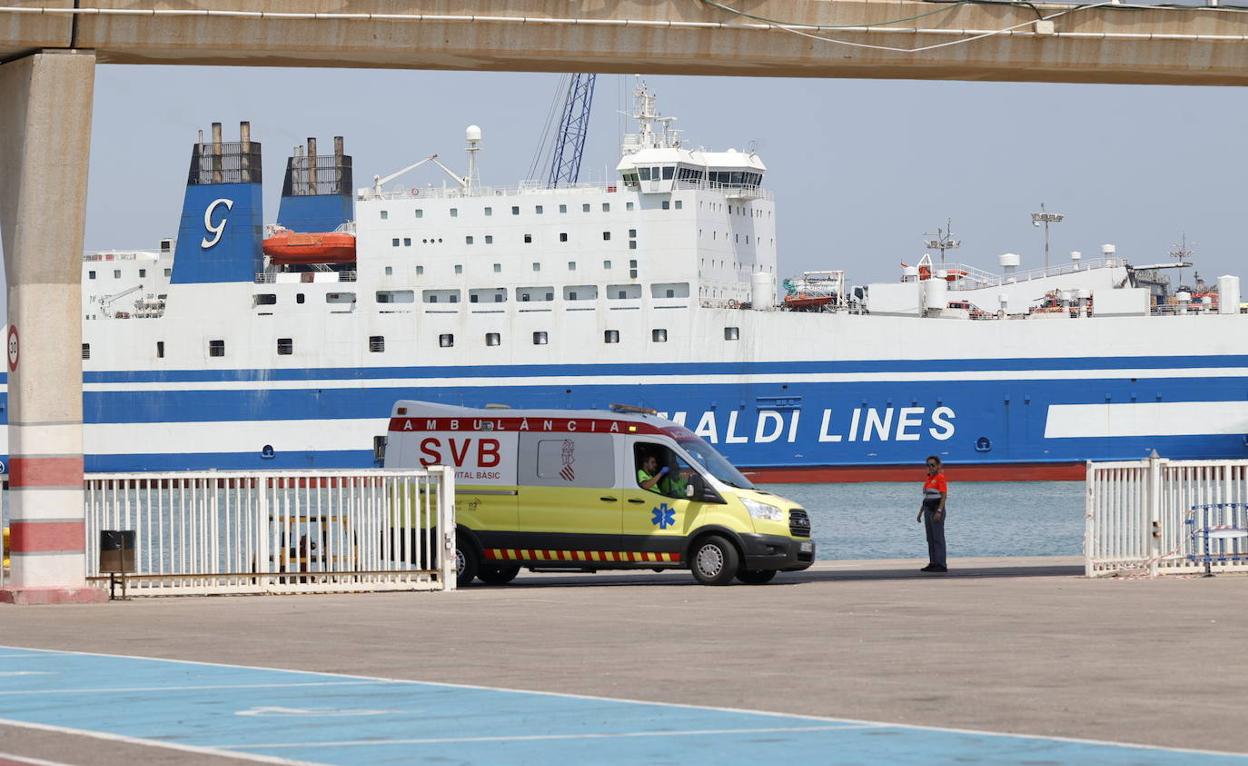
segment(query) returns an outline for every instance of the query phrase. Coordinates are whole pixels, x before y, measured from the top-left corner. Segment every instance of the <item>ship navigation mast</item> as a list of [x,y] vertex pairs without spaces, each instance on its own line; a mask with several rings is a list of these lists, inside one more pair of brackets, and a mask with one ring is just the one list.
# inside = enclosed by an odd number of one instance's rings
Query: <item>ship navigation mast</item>
[[1177,279],[1179,289],[1182,289],[1182,267],[1191,264],[1190,257],[1195,254],[1187,245],[1185,231],[1181,236],[1181,241],[1169,251],[1169,255],[1176,260],[1179,269]]
[[928,250],[940,250],[940,260],[942,266],[945,262],[945,254],[947,250],[953,250],[959,248],[961,244],[960,240],[953,238],[951,230],[951,219],[947,219],[946,227],[943,230],[938,228],[935,238],[929,236],[925,240],[924,245]]

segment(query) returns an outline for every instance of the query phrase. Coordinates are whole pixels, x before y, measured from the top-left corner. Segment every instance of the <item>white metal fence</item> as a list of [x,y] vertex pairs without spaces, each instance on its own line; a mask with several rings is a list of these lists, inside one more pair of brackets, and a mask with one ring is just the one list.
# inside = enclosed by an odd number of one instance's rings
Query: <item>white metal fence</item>
[[1145,574],[1248,571],[1248,460],[1170,461],[1156,456],[1141,461],[1088,463],[1086,478],[1085,565],[1086,575]]
[[89,580],[106,583],[110,575],[99,572],[101,530],[133,530],[135,571],[126,577],[130,595],[321,592],[454,589],[456,578],[454,482],[452,470],[432,468],[427,470],[117,473],[95,473],[85,476],[86,574]]

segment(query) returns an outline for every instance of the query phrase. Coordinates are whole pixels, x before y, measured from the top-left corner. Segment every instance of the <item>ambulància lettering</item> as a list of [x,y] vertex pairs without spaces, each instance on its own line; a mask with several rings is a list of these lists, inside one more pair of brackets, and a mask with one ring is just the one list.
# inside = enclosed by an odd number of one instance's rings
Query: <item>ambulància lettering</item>
[[[817,423],[819,443],[862,442],[917,442],[926,439],[945,441],[954,436],[956,413],[951,407],[943,406],[932,408],[911,406],[907,407],[861,407],[845,410],[823,409]],[[737,444],[765,444],[783,440],[788,443],[795,443],[817,424],[802,418],[802,410],[760,410],[752,429],[739,410],[724,412],[706,411],[695,419],[686,412],[665,413],[659,412],[659,416],[688,427],[695,422],[694,433],[712,443]]]

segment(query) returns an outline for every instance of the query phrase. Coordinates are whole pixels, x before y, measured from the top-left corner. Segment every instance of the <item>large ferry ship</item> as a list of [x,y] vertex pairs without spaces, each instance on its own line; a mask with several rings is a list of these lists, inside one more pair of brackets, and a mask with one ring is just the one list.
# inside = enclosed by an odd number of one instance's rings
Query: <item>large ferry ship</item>
[[[179,233],[154,252],[101,252],[84,257],[84,410],[87,471],[372,466],[394,401],[413,398],[475,407],[604,408],[619,403],[650,408],[683,423],[764,482],[909,478],[927,454],[940,454],[964,478],[1078,478],[1087,459],[1137,458],[1154,450],[1173,458],[1243,457],[1248,451],[1248,316],[1239,315],[1238,279],[1220,278],[1216,295],[1159,302],[1155,282],[1107,246],[1100,258],[1022,272],[1017,256],[1002,255],[1000,275],[925,259],[893,282],[850,288],[839,270],[779,280],[776,209],[761,157],[750,151],[708,151],[684,145],[643,85],[636,93],[637,132],[626,137],[615,183],[552,188],[542,183],[503,188],[482,185],[477,167],[482,131],[467,129],[467,172],[461,175],[434,156],[357,189],[341,139],[327,155],[311,146],[289,157],[277,224],[266,228],[262,208],[261,148],[244,123],[239,142],[223,142],[219,124],[194,144]],[[403,173],[424,165],[447,175],[440,185],[405,186]]]

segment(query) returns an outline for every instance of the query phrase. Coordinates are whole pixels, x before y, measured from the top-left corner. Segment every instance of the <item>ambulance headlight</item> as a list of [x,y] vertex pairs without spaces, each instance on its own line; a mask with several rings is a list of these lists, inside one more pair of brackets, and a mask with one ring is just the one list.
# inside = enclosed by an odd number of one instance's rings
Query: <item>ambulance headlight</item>
[[784,520],[783,510],[775,506],[746,498],[742,498],[742,502],[752,518],[779,522]]

